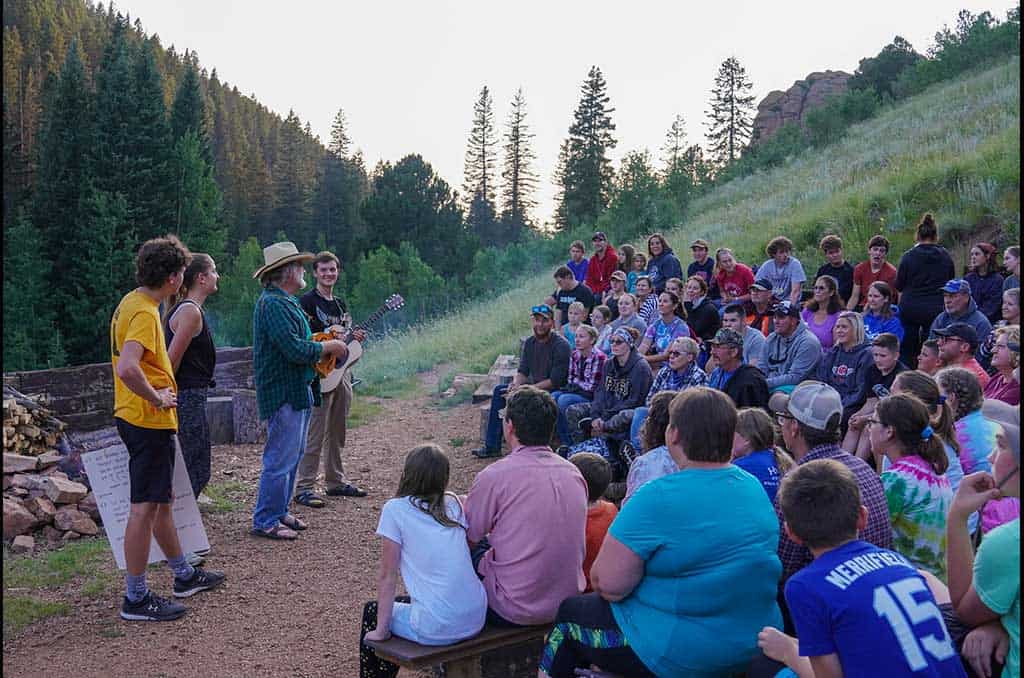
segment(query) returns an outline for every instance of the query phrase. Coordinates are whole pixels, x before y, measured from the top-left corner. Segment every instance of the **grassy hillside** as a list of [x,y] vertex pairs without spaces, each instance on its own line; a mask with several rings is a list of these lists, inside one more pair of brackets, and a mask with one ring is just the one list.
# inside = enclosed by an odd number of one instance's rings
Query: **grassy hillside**
[[[760,264],[765,258],[763,247],[772,236],[783,234],[795,241],[798,255],[811,275],[821,262],[816,243],[827,231],[841,234],[853,261],[861,260],[869,237],[881,231],[893,242],[893,259],[912,244],[913,228],[923,211],[935,212],[943,242],[957,253],[975,233],[1002,244],[1019,241],[1020,215],[1019,57],[1003,65],[939,85],[853,128],[843,140],[823,150],[808,150],[782,167],[725,184],[693,204],[685,221],[665,235],[685,263],[688,257],[685,245],[699,235],[716,246],[729,245],[743,261]],[[444,362],[453,371],[484,371],[498,353],[514,352],[520,336],[529,333],[529,308],[554,288],[549,275],[509,282],[512,287],[487,301],[467,305],[461,312],[375,344],[357,370],[373,392],[384,393],[407,387],[414,374]]]

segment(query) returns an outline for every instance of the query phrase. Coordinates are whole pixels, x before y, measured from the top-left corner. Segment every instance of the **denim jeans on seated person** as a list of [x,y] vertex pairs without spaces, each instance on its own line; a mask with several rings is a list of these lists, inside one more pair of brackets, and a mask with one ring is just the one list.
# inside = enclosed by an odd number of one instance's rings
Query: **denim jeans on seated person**
[[268,530],[276,526],[287,513],[294,487],[298,465],[303,457],[312,408],[296,410],[286,402],[268,419],[267,436],[258,488],[258,493],[253,518],[253,528],[260,530]]
[[555,391],[551,394],[556,402],[558,409],[556,428],[559,440],[562,445],[571,446],[573,441],[566,415],[566,411],[570,405],[584,402],[588,402],[589,399],[579,394]]
[[507,405],[506,401],[505,394],[509,388],[510,384],[499,384],[494,387],[491,400],[486,434],[484,442],[484,448],[488,450],[500,450],[502,442],[502,429],[499,411]]
[[649,407],[639,407],[634,410],[633,418],[630,429],[629,440],[638,454],[645,451],[641,445],[640,434],[642,426],[648,415]]

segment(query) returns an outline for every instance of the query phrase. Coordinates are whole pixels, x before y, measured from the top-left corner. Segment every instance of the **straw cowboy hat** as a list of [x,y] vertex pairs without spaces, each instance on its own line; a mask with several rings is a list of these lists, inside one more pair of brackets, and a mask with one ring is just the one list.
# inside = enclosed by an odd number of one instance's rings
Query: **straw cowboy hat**
[[263,249],[265,264],[253,274],[253,278],[258,279],[268,272],[285,265],[295,262],[305,263],[315,259],[315,255],[309,252],[299,252],[294,243],[286,241],[276,243]]

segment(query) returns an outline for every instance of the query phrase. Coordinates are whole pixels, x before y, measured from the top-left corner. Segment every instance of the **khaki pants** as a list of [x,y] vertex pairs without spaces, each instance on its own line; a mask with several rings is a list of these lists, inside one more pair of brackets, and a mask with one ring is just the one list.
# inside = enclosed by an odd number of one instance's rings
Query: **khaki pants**
[[342,452],[346,438],[346,420],[349,414],[352,400],[352,388],[350,379],[347,374],[333,392],[323,394],[321,406],[312,408],[312,414],[304,454],[298,468],[296,479],[296,493],[314,489],[319,470],[321,456],[324,457],[325,484],[328,490],[344,485],[346,481],[343,469]]

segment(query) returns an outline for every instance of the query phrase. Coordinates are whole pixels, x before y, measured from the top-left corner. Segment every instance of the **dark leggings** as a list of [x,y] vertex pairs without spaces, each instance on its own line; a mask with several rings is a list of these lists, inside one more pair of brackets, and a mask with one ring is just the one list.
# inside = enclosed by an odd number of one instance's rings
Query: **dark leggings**
[[178,438],[194,495],[198,497],[211,479],[211,448],[209,428],[206,416],[207,388],[184,388],[179,390],[177,398]]
[[[365,604],[363,613],[360,637],[360,678],[394,678],[397,674],[400,667],[377,656],[373,649],[366,645],[363,640],[368,631],[376,630],[378,605],[376,601],[372,601]],[[408,596],[396,596],[395,602],[409,603],[412,599]]]
[[588,668],[594,664],[604,671],[632,677],[654,676],[636,655],[615,620],[608,602],[595,592],[569,598],[560,605],[553,628],[547,635],[541,658],[540,669],[553,678],[574,677],[576,668]]

